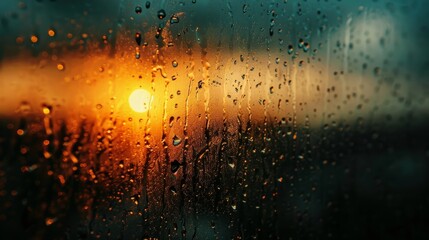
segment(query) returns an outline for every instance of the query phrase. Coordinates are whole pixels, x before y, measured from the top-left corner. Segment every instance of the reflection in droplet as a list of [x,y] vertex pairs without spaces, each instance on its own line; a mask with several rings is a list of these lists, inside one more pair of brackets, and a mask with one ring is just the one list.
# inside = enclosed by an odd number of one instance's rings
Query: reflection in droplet
[[169,126],[172,127],[174,119],[174,118],[172,115],[169,120]]
[[49,29],[48,32],[48,36],[53,37],[56,35],[55,31],[53,29]]
[[179,66],[178,65],[178,62],[175,60],[172,61],[172,66],[175,67]]
[[32,35],[30,38],[30,40],[32,43],[36,43],[40,40],[39,39],[36,35]]
[[307,41],[306,44],[305,42],[303,48],[304,52],[306,52],[310,49],[310,45]]
[[164,19],[166,15],[166,14],[165,10],[162,9],[158,11],[157,15],[159,19]]
[[288,48],[288,54],[292,54],[294,50],[293,46],[291,45],[289,45]]
[[141,35],[138,31],[136,34],[135,32],[135,38],[136,42],[140,47],[141,43]]
[[177,23],[179,23],[179,18],[177,16],[173,15],[170,19],[170,23],[172,24]]
[[50,226],[51,225],[57,221],[57,218],[46,218],[45,221],[46,226]]
[[137,6],[135,7],[135,11],[137,14],[141,14],[142,12],[142,7],[141,6]]
[[176,135],[174,135],[173,140],[173,144],[174,146],[178,146],[181,142],[181,138],[180,138]]
[[52,109],[52,107],[48,105],[44,104],[42,106],[42,110],[45,115],[49,115],[51,113]]
[[298,43],[298,47],[301,48],[303,48],[304,44],[304,40],[303,39],[299,39]]
[[145,7],[148,9],[149,9],[151,4],[150,1],[148,1],[145,3]]
[[57,69],[60,71],[64,71],[65,69],[65,64],[63,63],[58,63],[57,65]]
[[171,169],[172,173],[176,173],[178,170],[180,166],[180,163],[176,160],[174,160],[171,164]]
[[176,195],[177,193],[177,191],[175,187],[173,185],[172,187],[171,185],[170,190],[173,195]]

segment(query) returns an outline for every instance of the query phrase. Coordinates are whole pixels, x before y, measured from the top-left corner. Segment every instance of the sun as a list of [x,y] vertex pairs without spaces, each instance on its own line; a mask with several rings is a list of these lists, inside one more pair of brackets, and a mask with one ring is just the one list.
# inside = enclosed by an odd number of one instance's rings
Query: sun
[[129,99],[129,103],[132,110],[136,112],[141,113],[148,111],[149,109],[150,102],[151,98],[151,94],[147,91],[143,89],[136,89],[130,94]]

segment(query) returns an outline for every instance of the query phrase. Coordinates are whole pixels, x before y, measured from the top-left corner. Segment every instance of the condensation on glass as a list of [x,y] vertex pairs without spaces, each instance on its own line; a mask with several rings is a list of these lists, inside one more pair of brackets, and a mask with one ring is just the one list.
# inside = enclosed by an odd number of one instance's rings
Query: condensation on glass
[[0,4],[0,227],[2,236],[19,239],[317,239],[420,238],[426,236],[429,211],[429,150],[428,53],[429,27],[427,19],[429,4],[426,0],[335,1],[331,0],[212,1],[206,0],[118,1],[2,0]]

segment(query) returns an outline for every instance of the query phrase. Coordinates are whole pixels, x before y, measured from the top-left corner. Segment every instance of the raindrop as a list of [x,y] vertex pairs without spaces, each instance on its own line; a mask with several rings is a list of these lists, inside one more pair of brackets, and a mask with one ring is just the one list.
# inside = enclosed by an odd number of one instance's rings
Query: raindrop
[[54,37],[56,34],[55,30],[54,29],[50,29],[48,30],[48,34],[50,37]]
[[64,71],[65,69],[65,64],[63,63],[58,63],[57,65],[57,69],[60,71]]
[[96,109],[100,110],[100,108],[101,110],[103,106],[102,105],[102,104],[97,104],[96,107]]
[[179,18],[177,16],[173,15],[170,19],[170,23],[172,24],[177,23],[179,23]]
[[164,19],[166,15],[166,14],[165,10],[162,9],[158,11],[157,15],[159,19]]
[[136,34],[135,32],[135,38],[136,42],[140,47],[141,43],[141,35],[138,31]]
[[39,40],[38,36],[34,35],[33,34],[30,38],[31,42],[33,43],[37,43]]
[[141,6],[137,6],[135,7],[135,11],[137,14],[141,14],[142,12],[142,7]]
[[174,135],[173,140],[173,146],[178,146],[181,142],[181,138],[180,138],[176,135]]
[[171,169],[172,173],[176,173],[180,167],[180,163],[176,160],[172,161],[174,162],[171,162]]
[[244,4],[242,9],[243,13],[246,13],[248,9],[248,5],[246,4]]
[[45,221],[46,226],[50,226],[51,225],[57,221],[57,218],[53,217],[55,218],[46,218]]
[[304,44],[304,40],[303,39],[299,39],[298,46],[299,48],[303,48]]
[[293,46],[291,45],[289,45],[288,48],[288,54],[292,54],[294,50]]
[[178,65],[178,62],[175,60],[172,61],[172,66],[175,67],[179,66]]
[[303,48],[304,52],[307,52],[310,48],[310,44],[306,42],[306,44],[305,42]]
[[48,115],[52,113],[52,106],[46,104],[42,104],[42,112],[46,115]]
[[151,4],[148,0],[145,4],[146,9],[149,9]]
[[201,79],[198,83],[198,87],[200,90],[203,86],[204,83]]

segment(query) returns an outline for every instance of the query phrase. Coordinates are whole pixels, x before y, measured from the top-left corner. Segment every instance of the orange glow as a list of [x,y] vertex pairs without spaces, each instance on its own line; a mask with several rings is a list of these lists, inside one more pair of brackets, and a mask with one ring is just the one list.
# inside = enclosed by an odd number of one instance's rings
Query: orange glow
[[38,37],[36,35],[32,35],[30,39],[32,43],[37,43],[38,41]]
[[51,30],[48,30],[48,34],[50,37],[54,37],[56,33],[55,32],[53,29],[49,29]]
[[65,68],[64,64],[63,63],[59,63],[57,64],[57,68],[59,71],[63,71]]

